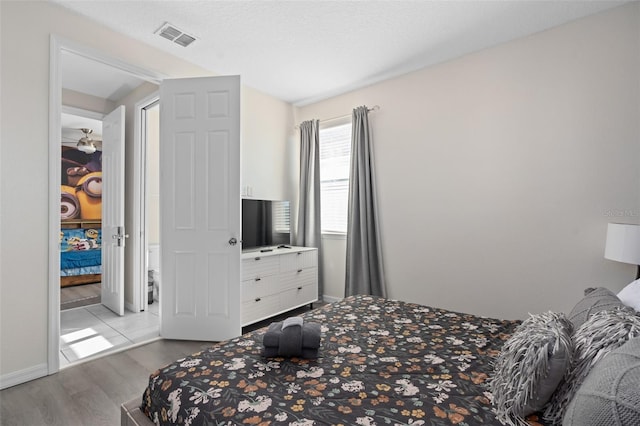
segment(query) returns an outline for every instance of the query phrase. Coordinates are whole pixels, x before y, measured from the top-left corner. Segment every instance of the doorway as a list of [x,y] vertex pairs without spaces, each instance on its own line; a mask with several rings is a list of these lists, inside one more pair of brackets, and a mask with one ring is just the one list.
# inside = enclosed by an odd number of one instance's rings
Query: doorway
[[[60,196],[61,156],[60,142],[61,128],[61,111],[66,110],[89,110],[98,118],[120,103],[129,105],[132,112],[135,101],[156,90],[161,76],[135,69],[78,44],[52,35],[51,42],[51,69],[50,124],[50,190],[50,230],[60,229],[61,200]],[[112,313],[100,305],[78,309],[75,314],[73,330],[62,326],[60,303],[60,267],[59,234],[50,235],[49,300],[49,336],[48,369],[50,375],[67,365],[69,360],[87,359],[121,347],[125,344],[137,344],[158,336],[159,324],[159,313],[158,304],[146,306],[147,299],[140,296],[147,287],[147,280],[129,279],[129,285],[126,290],[126,315],[111,317]],[[139,243],[140,233],[132,233],[125,255],[129,265],[132,258],[147,258]],[[142,139],[134,136],[134,121],[131,113],[127,131],[128,145],[139,145]],[[127,339],[113,342],[104,332],[113,330]],[[110,80],[104,76],[118,75],[110,88],[96,83]],[[144,183],[144,172],[135,163],[131,170],[134,175],[141,174]],[[91,91],[93,86],[109,91],[107,97]],[[61,349],[67,350],[70,344],[74,345],[74,354],[70,357],[65,356]],[[133,319],[132,314],[147,318],[137,322]],[[134,202],[128,209],[138,212],[139,208]],[[136,157],[135,153],[128,152],[129,157]],[[149,332],[150,327],[155,327],[156,331]],[[127,201],[135,198],[128,194]],[[96,320],[104,325],[87,321]],[[143,226],[146,218],[141,217]],[[136,249],[142,253],[134,253]]]
[[[160,152],[160,167],[162,171],[160,182],[162,220],[160,226],[162,249],[162,273],[165,277],[160,296],[161,307],[160,334],[165,338],[217,341],[240,335],[240,247],[237,243],[240,236],[240,76],[226,76],[170,79],[128,64],[76,43],[51,36],[50,68],[49,201],[49,311],[48,371],[51,375],[59,370],[60,354],[59,281],[60,263],[56,247],[59,242],[60,191],[57,177],[60,173],[60,153],[58,142],[60,135],[60,111],[62,103],[62,57],[64,53],[72,53],[146,81],[126,99],[129,113],[138,112],[139,99],[152,96],[162,82],[157,98],[162,98],[162,142]],[[125,304],[129,311],[140,311],[145,299],[142,285],[146,286],[146,218],[143,214],[146,190],[145,174],[142,165],[141,120],[134,114],[134,126],[127,129],[129,169],[134,188],[127,192],[128,207],[125,221],[128,228],[127,257],[133,261],[125,275],[132,285],[124,294],[131,300]],[[122,229],[115,238],[121,239],[127,232]]]
[[[99,272],[100,266],[87,266],[80,268],[62,269],[61,286],[60,338],[60,367],[66,367],[83,360],[122,349],[157,338],[159,334],[159,310],[153,299],[141,299],[146,304],[136,309],[129,309],[120,316],[115,313],[114,301],[109,301],[109,296],[102,297],[100,274],[92,274],[84,272]],[[102,139],[102,123],[98,114],[74,109],[70,111],[80,115],[73,116],[64,113],[70,108],[63,107],[62,122],[63,138],[62,183],[75,195],[75,190],[82,190],[81,182],[73,181],[88,168],[102,171],[100,160],[103,148],[109,153],[109,146],[104,145],[115,141],[111,138]],[[73,245],[74,250],[61,253],[61,267],[65,266],[65,255],[72,255],[77,260],[84,259],[76,256],[101,251],[107,244],[101,239],[101,211],[109,211],[108,201],[113,198],[105,197],[94,217],[87,217],[83,209],[88,206],[77,203],[64,210],[67,214],[61,223],[65,246]],[[149,146],[148,152],[157,152],[159,133],[158,107],[149,107],[149,112],[142,110],[145,133],[140,141],[143,148]],[[81,162],[83,152],[78,151],[77,146],[87,142],[87,137],[79,141],[75,136],[79,129],[91,129],[91,144],[96,149],[86,160],[93,159],[96,164]],[[146,182],[148,187],[153,188],[158,169],[157,158],[152,156],[141,163],[140,170],[156,170]],[[79,293],[84,300],[77,301],[78,306],[68,306],[68,293]],[[159,217],[158,207],[152,203],[150,208],[146,209],[147,216],[154,218]],[[90,232],[96,233],[95,244],[88,246],[83,237]],[[71,162],[65,157],[72,157],[79,161]],[[159,240],[155,230],[153,242]],[[115,303],[122,305],[125,296],[122,292],[122,301]],[[89,261],[95,260],[95,256],[89,256]],[[151,220],[153,230],[155,220]],[[98,271],[90,270],[98,267]],[[157,265],[154,272],[158,271]]]
[[61,167],[60,184],[61,192],[60,231],[60,253],[61,265],[60,288],[60,311],[101,303],[101,262],[102,226],[101,221],[102,187],[101,183],[102,167],[102,126],[103,114],[82,109],[62,106],[61,119]]
[[145,224],[142,241],[143,250],[146,254],[145,266],[142,272],[146,272],[147,288],[141,288],[142,294],[139,300],[146,301],[147,306],[153,308],[154,302],[156,309],[159,302],[161,281],[160,262],[160,154],[160,104],[158,94],[153,94],[152,96],[139,102],[136,106],[136,111],[141,123],[142,151],[140,169],[145,171],[144,182],[141,190],[143,194],[141,214],[142,220]]

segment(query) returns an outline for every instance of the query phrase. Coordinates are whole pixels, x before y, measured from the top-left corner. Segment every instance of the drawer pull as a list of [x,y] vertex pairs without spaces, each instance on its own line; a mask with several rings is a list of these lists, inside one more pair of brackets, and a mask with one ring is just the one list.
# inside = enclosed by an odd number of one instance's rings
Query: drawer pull
[[261,258],[259,257],[255,257],[254,260],[257,261],[261,260]]
[[257,281],[261,281],[261,278],[260,277],[256,277],[255,279],[256,283]]
[[304,287],[300,286],[296,288],[298,289],[296,290],[300,290]]
[[302,269],[298,269],[297,272],[300,273],[303,271]]
[[257,302],[261,301],[261,298],[257,297],[256,299],[255,297],[255,302]]

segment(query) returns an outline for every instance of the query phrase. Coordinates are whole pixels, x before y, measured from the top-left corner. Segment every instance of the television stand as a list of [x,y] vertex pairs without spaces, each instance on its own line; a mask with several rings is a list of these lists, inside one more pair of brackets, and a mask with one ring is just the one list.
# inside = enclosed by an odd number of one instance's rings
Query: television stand
[[241,259],[242,289],[241,324],[245,326],[312,303],[318,300],[318,250],[314,248],[286,246],[287,251],[275,250],[267,252],[243,252]]

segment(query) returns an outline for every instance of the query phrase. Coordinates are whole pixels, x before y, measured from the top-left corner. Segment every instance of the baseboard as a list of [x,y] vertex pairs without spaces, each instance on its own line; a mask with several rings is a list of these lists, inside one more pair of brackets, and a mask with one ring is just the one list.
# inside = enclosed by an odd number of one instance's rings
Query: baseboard
[[336,297],[325,295],[324,294],[322,298],[324,302],[331,303],[339,301],[343,299],[343,298]]
[[135,313],[139,313],[141,311],[138,309],[136,310],[134,305],[133,303],[125,302],[125,309],[131,312]]
[[29,368],[5,374],[0,377],[0,389],[4,389],[49,375],[48,374],[48,367],[46,363],[42,363]]
[[[135,307],[136,306],[132,303],[125,302],[125,309],[129,311],[135,313],[139,313],[143,311],[139,309],[136,310]],[[154,298],[154,303],[159,303],[158,299],[156,298]]]

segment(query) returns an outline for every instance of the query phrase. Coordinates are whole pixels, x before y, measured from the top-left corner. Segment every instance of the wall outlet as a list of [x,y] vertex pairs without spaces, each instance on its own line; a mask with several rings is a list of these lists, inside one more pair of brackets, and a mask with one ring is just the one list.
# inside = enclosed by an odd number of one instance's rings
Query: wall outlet
[[253,195],[253,187],[249,185],[243,185],[241,188],[241,196],[252,197]]

